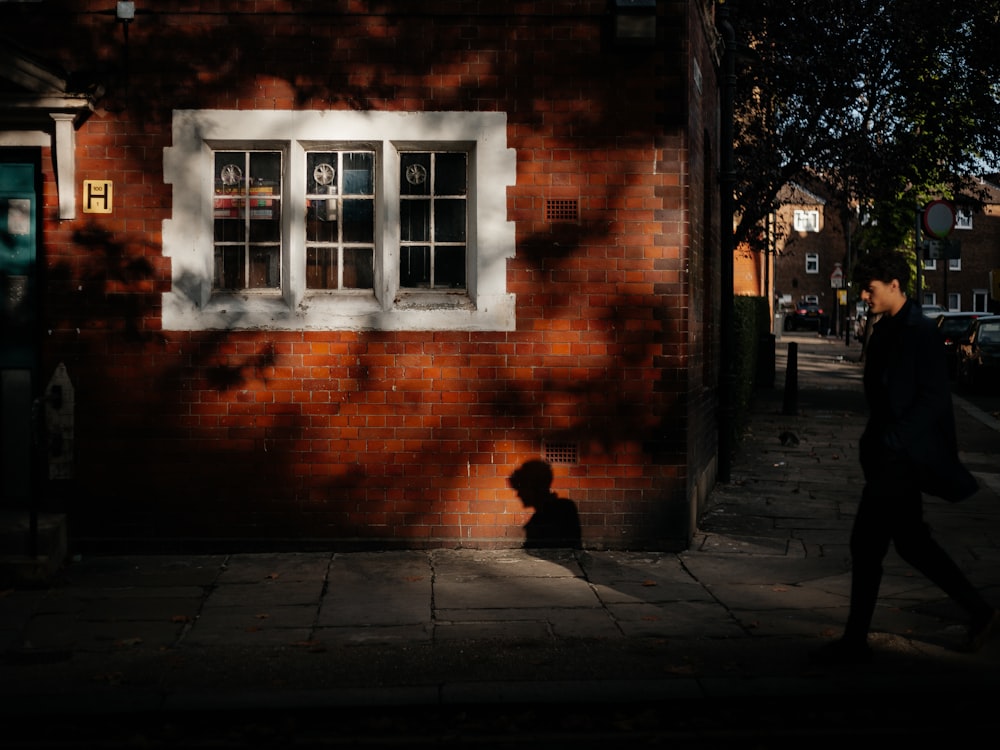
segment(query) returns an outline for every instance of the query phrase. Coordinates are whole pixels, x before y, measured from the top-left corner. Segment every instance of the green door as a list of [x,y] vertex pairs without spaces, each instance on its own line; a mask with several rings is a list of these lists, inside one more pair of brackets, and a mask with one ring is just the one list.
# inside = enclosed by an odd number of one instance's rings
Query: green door
[[0,163],[0,293],[2,300],[0,311],[0,477],[0,507],[9,509],[24,508],[31,497],[32,440],[33,436],[32,409],[36,377],[37,342],[36,335],[38,314],[36,261],[37,256],[35,168],[33,164]]

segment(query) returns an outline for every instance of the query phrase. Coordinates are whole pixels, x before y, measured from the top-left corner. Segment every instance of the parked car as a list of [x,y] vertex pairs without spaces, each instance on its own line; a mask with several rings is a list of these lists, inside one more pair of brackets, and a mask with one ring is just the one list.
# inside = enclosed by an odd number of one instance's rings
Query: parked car
[[940,314],[950,312],[944,306],[935,304],[926,304],[921,306],[923,314],[928,317],[935,318]]
[[1000,315],[978,317],[971,325],[967,338],[958,345],[958,385],[968,390],[975,390],[991,384],[1000,391],[1000,335]]
[[816,303],[800,301],[790,313],[785,317],[784,326],[786,331],[805,329],[814,329],[820,331],[826,326],[822,325],[826,319],[823,309]]
[[972,323],[978,318],[988,314],[983,312],[947,312],[938,315],[936,321],[938,329],[942,336],[947,356],[950,376],[955,377],[957,373],[958,351],[958,342],[967,339]]

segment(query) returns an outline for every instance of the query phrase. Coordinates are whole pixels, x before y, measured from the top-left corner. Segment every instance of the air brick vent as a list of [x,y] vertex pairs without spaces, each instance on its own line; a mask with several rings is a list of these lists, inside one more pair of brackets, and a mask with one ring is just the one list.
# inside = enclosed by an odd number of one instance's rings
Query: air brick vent
[[546,220],[550,222],[577,222],[579,219],[579,203],[577,199],[547,199],[546,204]]
[[551,464],[568,465],[574,465],[579,463],[579,451],[578,444],[571,442],[551,442],[544,445],[544,460]]

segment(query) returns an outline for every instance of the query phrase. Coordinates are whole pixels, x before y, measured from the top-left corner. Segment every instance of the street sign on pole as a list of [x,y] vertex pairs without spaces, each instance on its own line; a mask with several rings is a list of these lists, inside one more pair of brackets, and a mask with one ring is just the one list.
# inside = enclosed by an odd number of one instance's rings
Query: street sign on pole
[[840,289],[844,287],[844,274],[840,263],[835,263],[835,267],[830,276],[831,288]]
[[945,239],[955,226],[955,209],[949,201],[941,200],[933,200],[926,205],[923,212],[923,229],[931,236],[937,239]]

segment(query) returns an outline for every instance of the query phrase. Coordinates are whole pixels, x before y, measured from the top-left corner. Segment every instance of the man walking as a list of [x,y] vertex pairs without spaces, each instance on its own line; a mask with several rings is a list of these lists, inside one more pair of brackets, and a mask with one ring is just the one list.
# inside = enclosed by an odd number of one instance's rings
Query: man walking
[[944,346],[932,321],[905,295],[910,273],[908,260],[898,252],[871,253],[860,261],[853,274],[871,315],[879,316],[868,343],[864,371],[864,388],[869,410],[869,419],[860,441],[860,457],[865,483],[851,534],[852,580],[849,615],[842,638],[813,653],[813,660],[820,663],[866,663],[873,658],[867,639],[878,596],[884,558],[892,541],[900,557],[930,579],[966,611],[971,619],[964,649],[977,651],[995,631],[1000,631],[1000,613],[987,602],[933,538],[923,518],[922,491],[955,502],[976,492],[976,481],[959,461]]

